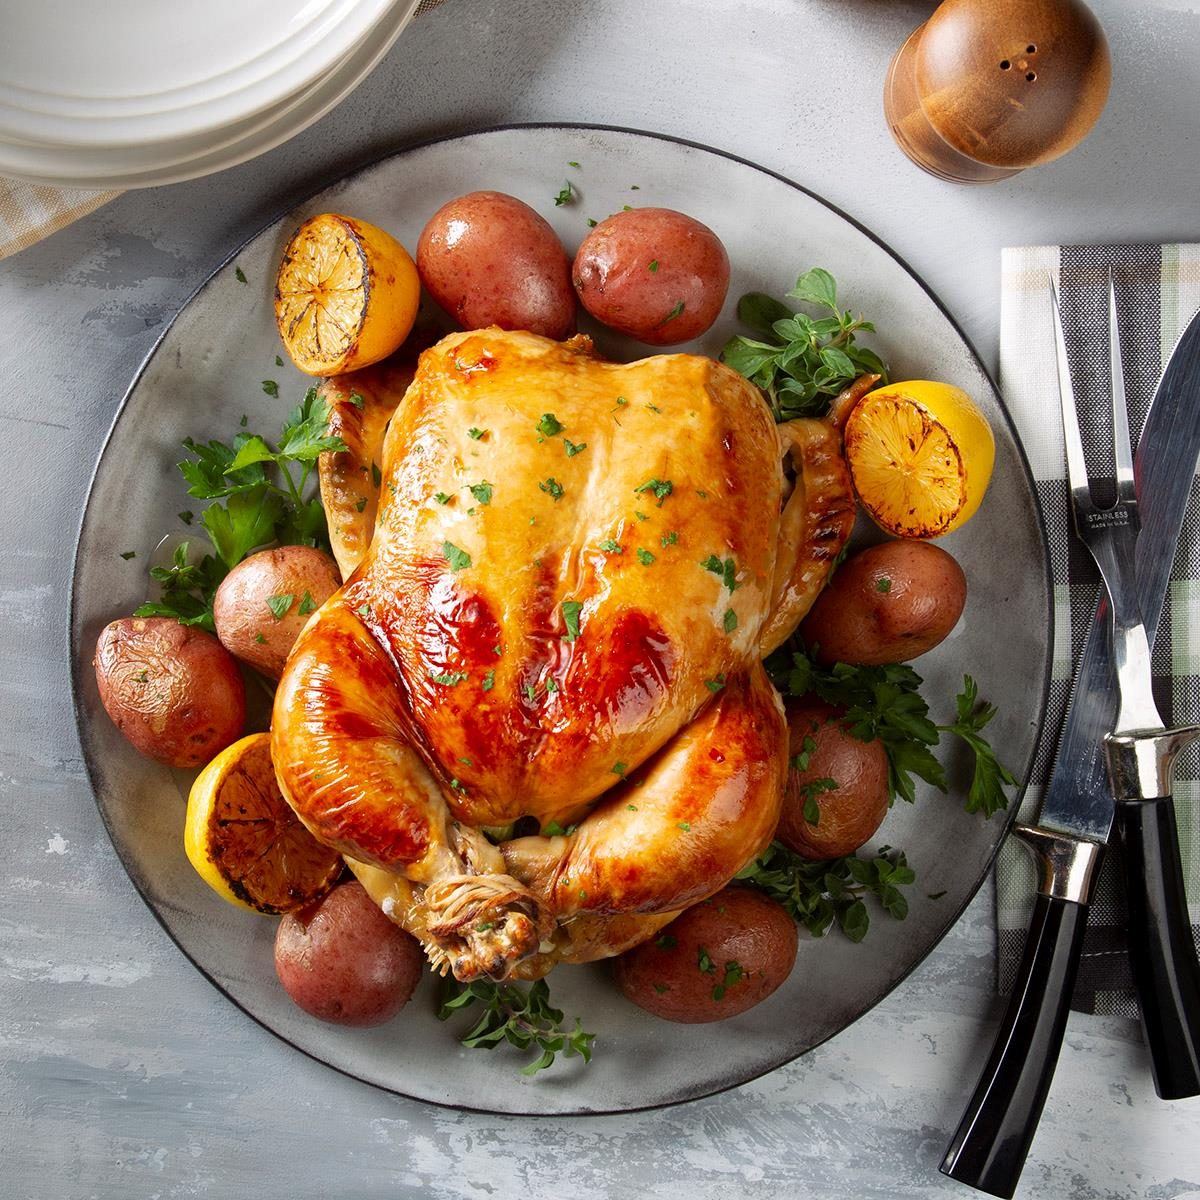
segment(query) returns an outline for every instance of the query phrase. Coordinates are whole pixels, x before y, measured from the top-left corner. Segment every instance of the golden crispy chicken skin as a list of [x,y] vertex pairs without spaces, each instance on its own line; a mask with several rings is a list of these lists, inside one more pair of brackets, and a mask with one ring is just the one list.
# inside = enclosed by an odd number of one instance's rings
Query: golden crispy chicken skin
[[[652,934],[675,912],[718,890],[769,841],[778,817],[788,752],[782,706],[761,665],[765,634],[778,645],[804,614],[847,536],[854,506],[835,430],[812,421],[781,435],[755,387],[708,357],[669,354],[622,365],[596,359],[586,338],[560,344],[534,335],[491,329],[448,336],[423,354],[382,446],[378,515],[369,548],[359,562],[351,536],[341,566],[353,572],[300,636],[276,695],[272,750],[283,792],[307,827],[342,851],[378,902],[422,939],[435,964],[461,978],[541,974],[556,960],[579,961],[617,952]],[[554,836],[521,836],[495,847],[479,830],[521,822]],[[798,476],[785,507],[784,452],[792,453]]]

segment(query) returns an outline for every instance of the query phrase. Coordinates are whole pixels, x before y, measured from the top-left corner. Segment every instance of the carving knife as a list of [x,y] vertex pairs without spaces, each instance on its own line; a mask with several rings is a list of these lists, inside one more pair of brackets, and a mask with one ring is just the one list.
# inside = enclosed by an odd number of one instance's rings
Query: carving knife
[[[1170,763],[1188,731],[1157,731],[1156,745],[1113,744],[1113,774],[1125,802],[1115,805],[1106,762],[1106,741],[1117,715],[1107,597],[1101,598],[1088,631],[1053,771],[1037,824],[1012,830],[1035,852],[1040,878],[1033,918],[1018,976],[991,1055],[940,1167],[943,1174],[1005,1199],[1012,1197],[1046,1098],[1063,1037],[1092,888],[1115,818],[1126,842],[1131,954],[1159,1094],[1193,1095],[1200,1091],[1200,981],[1186,913],[1170,789]],[[1149,637],[1157,628],[1200,449],[1200,316],[1194,316],[1170,358],[1151,405],[1135,457],[1135,483],[1142,523],[1135,560],[1137,597]]]

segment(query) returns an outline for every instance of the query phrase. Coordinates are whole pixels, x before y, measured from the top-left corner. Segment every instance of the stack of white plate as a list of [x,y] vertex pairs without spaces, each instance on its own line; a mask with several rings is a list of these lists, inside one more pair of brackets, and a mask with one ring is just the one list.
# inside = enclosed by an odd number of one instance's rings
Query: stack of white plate
[[419,0],[203,0],[198,4],[157,0],[40,0],[5,5],[0,34],[0,175],[62,187],[127,188],[166,184],[222,170],[269,150],[317,120],[359,84],[391,46],[417,9]]

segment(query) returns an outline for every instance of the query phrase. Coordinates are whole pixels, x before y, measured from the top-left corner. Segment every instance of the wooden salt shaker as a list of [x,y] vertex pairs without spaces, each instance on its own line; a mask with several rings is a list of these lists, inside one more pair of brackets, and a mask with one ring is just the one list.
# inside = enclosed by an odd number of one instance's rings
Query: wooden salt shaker
[[893,58],[885,84],[884,111],[896,142],[914,162],[937,177],[957,183],[984,183],[1004,179],[1066,153],[1087,135],[1105,106],[1112,69],[1106,39],[1094,15],[1081,0],[945,0],[925,24],[916,29]]

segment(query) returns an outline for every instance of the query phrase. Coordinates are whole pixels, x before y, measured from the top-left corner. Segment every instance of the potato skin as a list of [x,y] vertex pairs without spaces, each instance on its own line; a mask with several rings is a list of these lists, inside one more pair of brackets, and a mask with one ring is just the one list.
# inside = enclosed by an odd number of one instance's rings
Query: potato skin
[[417,244],[417,265],[422,282],[436,302],[466,330],[495,325],[507,330],[524,330],[561,340],[576,330],[576,299],[571,284],[569,258],[549,223],[531,207],[511,195],[493,191],[477,191],[459,197],[443,205],[426,223]]
[[926,541],[899,540],[881,543],[855,554],[839,567],[801,625],[799,635],[823,665],[837,662],[872,666],[908,661],[934,648],[954,629],[966,602],[966,578],[960,566],[948,552]]
[[[818,861],[849,855],[870,839],[882,823],[889,809],[887,753],[881,740],[862,741],[840,724],[841,711],[813,697],[788,703],[789,759],[806,758],[805,769],[790,766],[776,839],[801,856]],[[804,818],[807,784],[820,813],[815,825]],[[816,781],[835,781],[838,787],[824,791]]]
[[729,287],[730,267],[727,253],[717,234],[700,222],[675,210],[641,207],[612,215],[592,229],[578,249],[572,271],[573,284],[586,310],[601,323],[655,347],[678,344],[699,337],[717,320]]
[[[731,885],[680,915],[652,939],[616,958],[613,965],[617,984],[628,999],[653,1015],[679,1023],[706,1023],[737,1015],[760,1003],[783,983],[793,967],[799,942],[796,924],[780,905],[753,888]],[[741,974],[729,972],[734,963]]]
[[281,918],[275,939],[275,967],[278,978],[291,999],[308,1014],[334,1024],[363,1027],[379,1025],[391,1020],[407,1003],[421,978],[424,960],[419,942],[386,917],[358,882],[353,880],[340,884],[316,904]]
[[[284,546],[257,552],[234,567],[220,585],[214,599],[214,621],[219,641],[230,653],[269,676],[278,680],[295,640],[311,616],[341,585],[335,560],[321,551],[307,546]],[[269,597],[289,595],[294,598],[282,618],[277,619],[267,602]],[[304,599],[306,592],[312,600],[311,609]]]
[[242,735],[246,713],[244,682],[235,660],[212,634],[165,617],[135,618],[113,621],[101,632],[93,660],[101,702],[117,727],[140,753],[169,766],[186,768],[202,765]]

